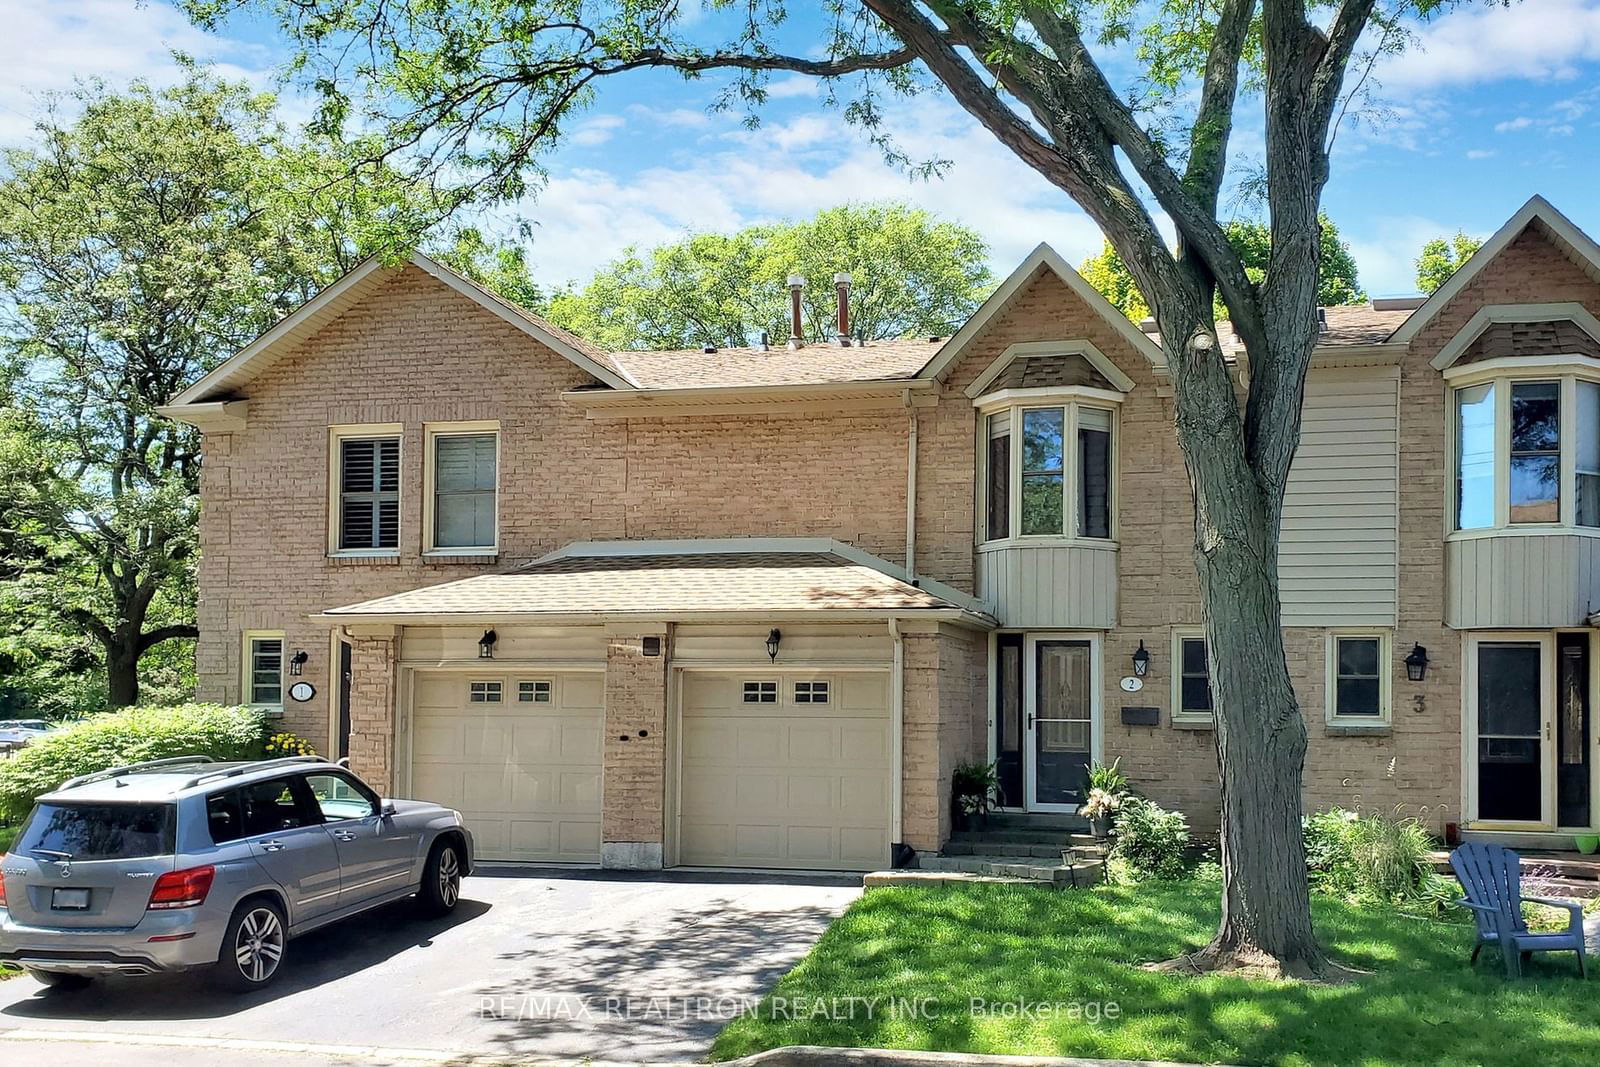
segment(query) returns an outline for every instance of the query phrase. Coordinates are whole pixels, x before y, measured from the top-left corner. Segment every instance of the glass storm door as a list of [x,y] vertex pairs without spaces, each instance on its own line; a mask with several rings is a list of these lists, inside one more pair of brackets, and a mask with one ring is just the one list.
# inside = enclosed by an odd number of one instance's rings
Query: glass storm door
[[1475,801],[1475,822],[1523,824],[1532,827],[1553,827],[1554,711],[1554,649],[1550,635],[1527,638],[1472,637],[1469,649],[1469,726],[1473,729],[1469,765]]
[[1094,750],[1096,692],[1093,643],[1086,639],[1029,639],[1029,677],[1025,737],[1027,806],[1030,810],[1071,811],[1084,799],[1085,780]]

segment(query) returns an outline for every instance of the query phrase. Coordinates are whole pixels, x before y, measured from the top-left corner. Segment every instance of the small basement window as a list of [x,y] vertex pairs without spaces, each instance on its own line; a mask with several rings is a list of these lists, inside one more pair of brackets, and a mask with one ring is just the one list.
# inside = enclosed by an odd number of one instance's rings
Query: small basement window
[[552,683],[548,681],[523,681],[518,683],[518,702],[548,703],[552,702]]
[[769,704],[777,702],[777,681],[745,681],[743,685],[743,702],[749,704]]
[[829,681],[797,681],[794,685],[794,703],[799,704],[827,704],[829,700]]
[[474,681],[469,683],[469,701],[475,703],[498,703],[502,701],[503,683],[499,681]]

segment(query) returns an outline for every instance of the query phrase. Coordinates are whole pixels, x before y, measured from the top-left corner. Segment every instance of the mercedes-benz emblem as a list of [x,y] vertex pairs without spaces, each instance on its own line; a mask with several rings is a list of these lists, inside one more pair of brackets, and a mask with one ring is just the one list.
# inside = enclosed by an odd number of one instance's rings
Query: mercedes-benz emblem
[[60,877],[66,879],[71,877],[72,870],[70,861],[64,860],[60,862]]

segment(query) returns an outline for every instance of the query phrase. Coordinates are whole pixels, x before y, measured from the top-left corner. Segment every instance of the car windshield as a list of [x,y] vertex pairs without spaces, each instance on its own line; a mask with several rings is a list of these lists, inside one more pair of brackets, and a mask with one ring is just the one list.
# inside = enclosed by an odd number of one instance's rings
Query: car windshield
[[172,854],[175,844],[175,810],[172,804],[57,804],[38,805],[18,835],[12,851],[19,853],[57,853],[77,861],[129,859]]

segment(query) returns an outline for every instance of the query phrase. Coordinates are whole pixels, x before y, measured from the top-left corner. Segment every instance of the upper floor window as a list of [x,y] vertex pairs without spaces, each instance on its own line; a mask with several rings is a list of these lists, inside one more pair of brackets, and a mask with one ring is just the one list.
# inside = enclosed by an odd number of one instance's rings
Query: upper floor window
[[338,551],[392,551],[398,549],[400,468],[400,436],[396,434],[381,436],[337,436],[337,474],[338,496],[336,513],[337,535],[335,546]]
[[1567,376],[1554,379],[1497,378],[1455,388],[1453,397],[1455,464],[1454,527],[1459,530],[1546,525],[1600,527],[1600,384]]
[[[985,479],[987,490],[984,525],[985,540],[998,540],[1010,537],[1078,537],[1107,539],[1112,536],[1112,411],[1074,402],[1065,404],[1013,406],[986,415]],[[1012,447],[1013,436],[1018,438],[1020,447]]]
[[494,551],[497,546],[497,490],[498,434],[492,425],[428,428],[428,464],[431,481],[429,488],[426,551]]

